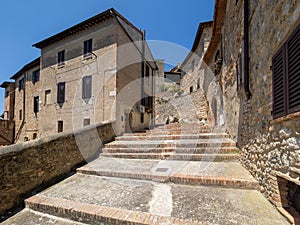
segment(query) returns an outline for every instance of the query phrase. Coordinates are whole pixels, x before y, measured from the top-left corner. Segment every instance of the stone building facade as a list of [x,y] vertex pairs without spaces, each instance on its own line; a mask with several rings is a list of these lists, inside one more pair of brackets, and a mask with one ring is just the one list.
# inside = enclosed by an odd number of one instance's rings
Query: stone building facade
[[210,22],[204,22],[200,23],[198,28],[194,42],[191,50],[180,66],[180,69],[182,74],[182,78],[180,84],[184,91],[184,92],[189,93],[202,89],[203,91],[203,75],[204,71],[203,58],[204,54],[206,51],[208,46],[211,39],[213,22],[209,21]]
[[14,110],[15,90],[14,92],[15,83],[13,82],[3,82],[0,86],[0,87],[5,89],[4,92],[5,93],[4,100],[4,110],[3,117],[0,121],[0,146],[8,145],[13,143],[14,141],[14,125],[15,127],[14,118]]
[[15,84],[14,82],[3,82],[0,86],[2,88],[4,88],[4,94],[5,92],[4,101],[4,108],[3,119],[6,120],[13,120],[14,118],[14,104],[15,94],[14,90]]
[[[16,84],[15,108],[16,138],[17,142],[35,139],[39,137],[51,135],[58,132],[68,131],[92,124],[107,121],[115,121],[115,134],[143,129],[151,125],[153,115],[154,77],[158,69],[145,39],[144,32],[137,28],[115,10],[110,9],[33,45],[35,47],[41,49],[41,57],[25,66],[17,74],[12,77]],[[40,70],[38,81],[34,81],[32,77],[36,70]]]
[[[203,59],[208,66],[203,75],[205,89],[205,84],[210,84],[205,92],[209,107],[213,116],[211,121],[212,125],[221,125],[225,126],[232,138],[236,140],[241,150],[241,162],[256,178],[260,184],[262,193],[273,203],[295,224],[299,218],[300,208],[300,116],[300,103],[299,96],[300,76],[299,72],[300,38],[300,2],[295,0],[279,1],[258,0],[252,1],[216,0],[212,33],[212,38]],[[213,94],[217,98],[210,98]]]
[[20,69],[16,74],[11,77],[11,79],[15,80],[14,91],[14,111],[15,133],[14,142],[21,142],[36,139],[39,133],[39,123],[41,119],[39,114],[40,104],[39,91],[40,93],[40,80],[39,76],[40,70],[40,58],[37,58]]

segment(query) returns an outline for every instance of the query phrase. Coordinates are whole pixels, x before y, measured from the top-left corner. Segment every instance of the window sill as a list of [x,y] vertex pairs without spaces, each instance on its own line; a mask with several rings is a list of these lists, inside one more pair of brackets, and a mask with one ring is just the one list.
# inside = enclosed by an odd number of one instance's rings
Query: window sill
[[88,53],[84,55],[83,56],[84,61],[85,60],[92,59],[92,53]]
[[278,123],[291,120],[299,118],[300,120],[300,111],[298,112],[296,112],[283,117],[282,117],[272,120],[270,124],[272,124],[270,125]]
[[62,63],[58,64],[58,69],[64,68],[65,67],[65,63]]

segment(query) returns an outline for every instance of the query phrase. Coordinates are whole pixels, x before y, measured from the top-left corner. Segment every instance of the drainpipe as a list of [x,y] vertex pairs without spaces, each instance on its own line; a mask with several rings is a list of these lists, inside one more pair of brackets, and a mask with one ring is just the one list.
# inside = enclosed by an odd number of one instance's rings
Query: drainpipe
[[245,77],[244,84],[244,88],[246,95],[246,96],[248,100],[251,96],[249,85],[249,0],[244,0],[244,41],[243,45],[244,49],[244,56],[243,54],[244,62],[244,79]]
[[141,89],[141,96],[142,98],[141,105],[144,105],[144,85],[145,69],[145,38],[146,32],[147,31],[143,30],[142,37],[142,74],[141,79],[142,77],[141,82],[142,80]]

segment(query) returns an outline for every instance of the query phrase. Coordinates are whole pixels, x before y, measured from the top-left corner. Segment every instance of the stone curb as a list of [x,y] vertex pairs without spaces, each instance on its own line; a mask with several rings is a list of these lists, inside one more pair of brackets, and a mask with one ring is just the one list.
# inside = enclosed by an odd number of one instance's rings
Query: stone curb
[[92,170],[88,168],[83,167],[78,169],[77,168],[77,172],[82,174],[102,176],[123,178],[130,179],[146,180],[165,183],[169,182],[177,184],[192,185],[215,186],[226,188],[236,188],[254,190],[259,190],[259,183],[255,180],[239,179],[223,177],[215,176],[202,176],[182,174],[176,174],[171,176],[155,174],[147,172],[141,172],[135,173],[131,171],[103,171],[105,170],[100,171]]
[[43,213],[46,213],[80,222],[94,224],[98,222],[105,222],[111,224],[142,225],[146,224],[161,225],[165,224],[184,225],[203,225],[208,223],[203,223],[195,221],[185,220],[179,218],[158,216],[147,212],[140,212],[102,206],[95,205],[67,200],[47,197],[43,196],[34,196],[30,198],[25,200],[26,207]]

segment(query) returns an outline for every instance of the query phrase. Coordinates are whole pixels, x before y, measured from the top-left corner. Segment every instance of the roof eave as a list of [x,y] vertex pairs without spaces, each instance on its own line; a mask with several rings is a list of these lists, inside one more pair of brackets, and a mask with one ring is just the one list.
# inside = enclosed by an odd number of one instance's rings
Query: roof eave
[[24,72],[34,67],[39,65],[40,63],[40,57],[37,58],[24,66],[15,74],[9,79],[11,79],[15,80],[22,75],[23,75]]

